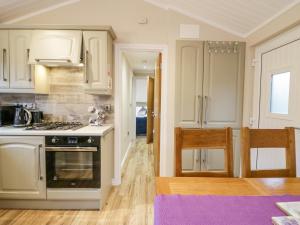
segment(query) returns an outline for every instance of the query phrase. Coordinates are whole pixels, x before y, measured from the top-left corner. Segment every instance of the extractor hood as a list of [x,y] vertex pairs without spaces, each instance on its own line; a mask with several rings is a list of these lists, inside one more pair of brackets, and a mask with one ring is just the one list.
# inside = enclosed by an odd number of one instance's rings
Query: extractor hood
[[82,35],[82,31],[76,30],[35,30],[32,34],[32,38],[31,42],[29,58],[29,64],[38,64],[48,66],[76,66],[80,65],[81,61]]

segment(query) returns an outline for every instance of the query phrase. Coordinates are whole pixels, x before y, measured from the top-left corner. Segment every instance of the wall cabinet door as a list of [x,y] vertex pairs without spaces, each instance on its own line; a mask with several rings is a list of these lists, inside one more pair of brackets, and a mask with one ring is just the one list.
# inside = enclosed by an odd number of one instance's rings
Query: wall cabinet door
[[0,199],[46,199],[46,188],[45,165],[44,137],[27,137],[17,136],[15,137],[0,137]]
[[203,42],[195,41],[177,41],[176,64],[176,118],[176,122],[177,126],[184,127],[201,127],[202,95],[203,66]]
[[203,127],[228,127],[237,128],[241,127],[242,117],[243,87],[244,79],[244,44],[240,43],[222,43],[222,42],[210,44],[212,42],[206,42],[204,52],[204,71],[203,100]]
[[85,77],[87,84],[87,89],[94,90],[100,90],[99,95],[102,90],[106,91],[112,89],[112,40],[108,33],[104,31],[84,31],[83,33],[84,45]]
[[4,30],[1,30],[0,33],[0,88],[9,88],[9,48],[8,31]]
[[33,71],[32,66],[28,62],[29,58],[30,48],[31,37],[32,31],[28,30],[14,30],[9,31],[9,35],[10,57],[10,88],[34,88],[34,84]]
[[75,64],[75,65],[80,63],[80,59],[82,39],[82,31],[76,30],[36,30],[32,32],[31,51],[29,61],[32,65],[37,63],[42,64],[61,63],[59,64],[65,63],[66,65]]

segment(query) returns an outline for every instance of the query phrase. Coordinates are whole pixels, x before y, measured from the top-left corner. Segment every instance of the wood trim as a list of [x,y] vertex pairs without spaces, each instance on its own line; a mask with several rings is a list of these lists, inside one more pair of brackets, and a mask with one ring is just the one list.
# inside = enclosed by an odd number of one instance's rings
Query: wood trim
[[[187,176],[220,177],[233,177],[233,147],[232,132],[232,128],[216,129],[197,129],[185,128],[176,127],[175,130],[175,172],[176,176]],[[225,165],[225,171],[216,171],[194,172],[190,172],[182,171],[182,152],[187,148],[204,148],[209,150],[212,149],[224,149],[225,153],[225,159],[224,157]]]
[[[242,177],[296,177],[296,166],[295,143],[295,128],[275,129],[250,129],[247,127],[242,128],[241,137],[242,163]],[[285,148],[286,164],[286,169],[262,170],[251,171],[251,148]]]

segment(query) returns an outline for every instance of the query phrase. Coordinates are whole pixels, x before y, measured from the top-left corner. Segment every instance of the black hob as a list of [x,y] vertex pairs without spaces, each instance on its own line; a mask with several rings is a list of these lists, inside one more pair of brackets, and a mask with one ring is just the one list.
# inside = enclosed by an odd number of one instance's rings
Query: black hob
[[46,122],[39,124],[35,124],[27,127],[24,129],[29,130],[76,130],[82,128],[84,125],[80,122]]

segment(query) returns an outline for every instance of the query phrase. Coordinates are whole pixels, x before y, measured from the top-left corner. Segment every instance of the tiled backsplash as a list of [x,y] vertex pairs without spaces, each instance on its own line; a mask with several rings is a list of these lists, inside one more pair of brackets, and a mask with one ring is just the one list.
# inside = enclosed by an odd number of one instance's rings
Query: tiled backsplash
[[[78,67],[63,68],[59,67],[60,68],[52,68],[49,70],[50,86],[50,91],[49,95],[16,94],[0,94],[0,104],[27,103],[35,103],[38,109],[44,112],[45,115],[55,120],[71,120],[75,119],[86,123],[88,122],[89,114],[87,110],[90,105],[94,105],[99,106],[103,104],[113,104],[113,97],[92,95],[85,94],[84,89],[84,77],[82,68]],[[113,118],[113,114],[109,114],[108,116],[107,123],[112,122]]]

